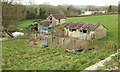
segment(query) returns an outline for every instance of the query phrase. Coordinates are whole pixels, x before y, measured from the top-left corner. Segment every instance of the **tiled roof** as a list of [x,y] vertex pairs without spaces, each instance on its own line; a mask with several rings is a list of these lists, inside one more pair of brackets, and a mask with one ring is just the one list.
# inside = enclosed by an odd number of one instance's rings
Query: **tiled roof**
[[66,16],[63,14],[51,14],[57,19],[66,19]]
[[82,29],[90,31],[92,31],[96,30],[99,26],[101,24],[92,24],[88,23],[76,22],[72,22],[65,25],[67,26],[64,27],[69,28],[78,29]]

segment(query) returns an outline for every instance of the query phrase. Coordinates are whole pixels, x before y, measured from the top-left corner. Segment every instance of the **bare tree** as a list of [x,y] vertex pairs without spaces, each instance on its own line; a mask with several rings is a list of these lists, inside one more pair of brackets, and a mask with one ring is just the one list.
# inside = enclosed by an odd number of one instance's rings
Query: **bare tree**
[[[11,0],[3,0],[2,3],[2,26],[7,29],[11,29],[14,30],[17,24],[20,22],[18,21],[21,21],[23,19],[24,15],[23,15],[25,12],[25,8],[24,10],[25,6],[16,4],[14,4],[12,3],[18,1],[16,0],[17,1]],[[10,28],[11,26],[12,28]],[[19,0],[19,1],[20,1],[21,0]],[[13,27],[14,27],[14,28],[13,28]]]
[[10,5],[15,1],[13,0],[2,0],[2,2],[4,2],[8,4],[9,5]]

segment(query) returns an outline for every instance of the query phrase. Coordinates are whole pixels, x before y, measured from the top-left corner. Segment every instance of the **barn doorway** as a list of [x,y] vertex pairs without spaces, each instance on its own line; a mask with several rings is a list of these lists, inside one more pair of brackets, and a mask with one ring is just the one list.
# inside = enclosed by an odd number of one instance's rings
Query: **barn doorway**
[[50,16],[49,21],[50,19],[50,23],[52,23],[52,16]]
[[60,20],[59,18],[59,22],[60,24]]
[[87,33],[87,30],[83,30],[83,33]]

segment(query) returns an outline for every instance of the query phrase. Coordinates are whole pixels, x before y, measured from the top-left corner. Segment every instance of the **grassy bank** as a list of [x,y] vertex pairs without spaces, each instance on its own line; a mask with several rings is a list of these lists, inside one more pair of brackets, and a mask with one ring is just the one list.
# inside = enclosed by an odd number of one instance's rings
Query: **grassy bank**
[[[22,39],[18,38],[19,39],[8,40],[3,42],[3,48],[2,52],[3,58],[3,69],[8,70],[8,69],[13,70],[23,70],[27,69],[34,70],[62,70],[82,70],[91,65],[92,65],[101,60],[116,52],[116,50],[113,46],[114,42],[117,42],[118,36],[117,34],[118,30],[118,23],[117,25],[118,20],[117,15],[101,15],[103,16],[98,16],[80,17],[68,18],[67,22],[88,22],[97,23],[101,23],[106,26],[108,30],[108,36],[100,40],[97,41],[101,43],[99,46],[101,46],[95,50],[85,50],[81,52],[72,53],[64,52],[64,50],[63,48],[53,47],[43,48],[35,46],[31,46],[26,43],[26,39]],[[23,23],[19,26],[22,27],[27,26],[27,24],[31,24],[32,22],[28,20],[29,21],[25,21],[25,23]]]

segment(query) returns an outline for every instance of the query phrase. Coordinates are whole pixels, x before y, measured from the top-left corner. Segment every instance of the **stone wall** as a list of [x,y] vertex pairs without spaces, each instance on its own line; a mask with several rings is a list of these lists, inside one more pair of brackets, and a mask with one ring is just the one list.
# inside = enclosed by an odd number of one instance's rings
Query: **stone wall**
[[92,31],[85,33],[81,32],[77,29],[76,31],[69,31],[69,27],[68,29],[64,28],[65,32],[65,36],[73,37],[81,39],[85,39],[89,40],[94,37],[93,36],[95,37],[93,38],[99,39],[105,37],[107,34],[107,29],[105,28],[101,25],[94,31]]
[[96,39],[100,39],[106,36],[107,35],[107,31],[106,27],[105,29],[102,25],[100,26],[96,29],[94,34]]

